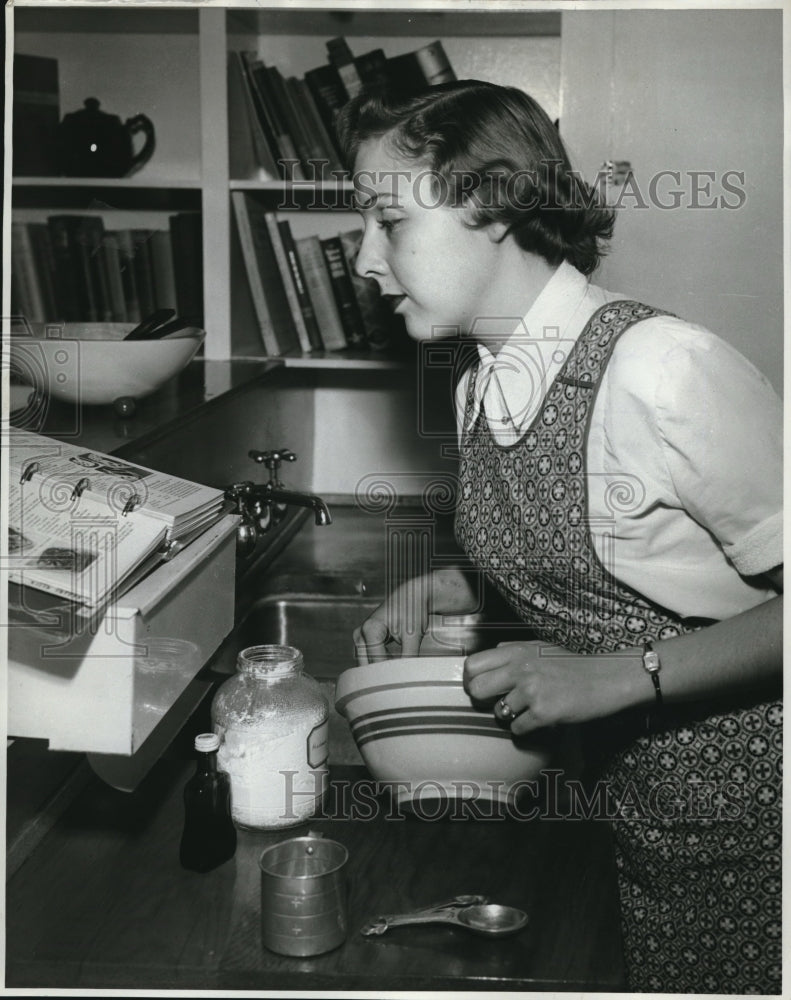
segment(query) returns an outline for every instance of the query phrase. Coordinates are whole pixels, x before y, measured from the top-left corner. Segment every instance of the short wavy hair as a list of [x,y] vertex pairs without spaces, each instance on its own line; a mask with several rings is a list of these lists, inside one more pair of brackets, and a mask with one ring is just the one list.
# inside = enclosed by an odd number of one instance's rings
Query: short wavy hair
[[470,207],[471,225],[481,227],[502,222],[521,248],[538,255],[554,266],[565,260],[586,275],[594,272],[613,233],[614,212],[599,201],[598,195],[573,169],[556,126],[534,99],[518,89],[472,80],[436,85],[417,95],[405,97],[384,88],[364,89],[339,112],[336,127],[343,157],[351,170],[361,144],[368,139],[386,137],[397,154],[431,171],[446,203]]

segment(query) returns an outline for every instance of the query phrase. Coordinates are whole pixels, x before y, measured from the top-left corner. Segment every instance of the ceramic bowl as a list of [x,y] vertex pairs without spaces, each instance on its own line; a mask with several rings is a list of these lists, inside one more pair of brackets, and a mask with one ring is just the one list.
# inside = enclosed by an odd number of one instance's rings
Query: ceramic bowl
[[390,660],[348,669],[337,680],[335,708],[348,722],[357,747],[371,775],[388,788],[398,803],[420,804],[433,799],[474,799],[507,804],[550,764],[551,748],[543,737],[515,738],[504,724],[495,720],[491,706],[474,704],[462,686],[464,657],[457,656],[421,656]]
[[197,352],[205,336],[205,330],[188,326],[177,335],[158,340],[123,341],[124,336],[137,324],[127,323],[67,323],[58,325],[30,324],[23,334],[14,334],[10,339],[11,372],[19,379],[42,393],[67,402],[87,404],[109,404],[126,397],[136,400],[151,394],[187,365]]

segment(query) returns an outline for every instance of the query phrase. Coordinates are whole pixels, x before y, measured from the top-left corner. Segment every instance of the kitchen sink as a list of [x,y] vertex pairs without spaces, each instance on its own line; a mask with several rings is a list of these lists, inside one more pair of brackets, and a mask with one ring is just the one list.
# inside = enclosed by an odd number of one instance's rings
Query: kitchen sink
[[315,678],[335,678],[346,669],[355,665],[352,633],[379,604],[380,600],[331,596],[290,594],[266,596],[253,605],[237,634],[239,648],[262,644],[280,644],[294,646],[302,651],[304,659],[305,671]]

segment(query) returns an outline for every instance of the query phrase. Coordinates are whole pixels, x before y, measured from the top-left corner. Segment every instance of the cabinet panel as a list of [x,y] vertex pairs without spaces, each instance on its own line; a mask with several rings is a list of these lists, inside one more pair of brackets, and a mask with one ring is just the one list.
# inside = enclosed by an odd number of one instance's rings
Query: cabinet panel
[[136,753],[233,626],[236,519],[229,516],[167,564],[163,565],[108,609],[97,624],[76,637],[70,630],[61,636],[14,624],[9,628],[8,673],[8,734],[14,736],[47,739],[52,749],[132,755]]

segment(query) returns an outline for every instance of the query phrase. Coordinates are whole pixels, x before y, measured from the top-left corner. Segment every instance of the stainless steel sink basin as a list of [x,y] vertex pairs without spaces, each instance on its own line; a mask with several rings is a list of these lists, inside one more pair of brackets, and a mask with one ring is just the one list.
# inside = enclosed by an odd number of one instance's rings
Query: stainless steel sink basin
[[303,652],[305,671],[315,678],[335,678],[346,669],[355,665],[352,633],[379,604],[379,600],[331,596],[301,595],[290,594],[265,597],[253,605],[238,633],[239,648],[260,644],[282,644],[294,646]]

